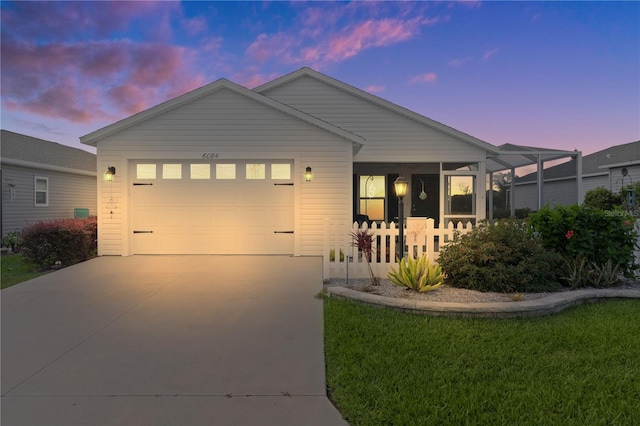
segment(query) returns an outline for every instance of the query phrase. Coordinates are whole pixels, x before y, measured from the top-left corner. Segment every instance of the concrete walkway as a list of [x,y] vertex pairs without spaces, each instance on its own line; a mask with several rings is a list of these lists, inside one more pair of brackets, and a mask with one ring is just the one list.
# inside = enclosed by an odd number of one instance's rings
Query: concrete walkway
[[370,305],[395,309],[409,312],[439,316],[470,317],[489,317],[498,318],[542,316],[559,312],[571,306],[588,303],[602,299],[640,299],[640,289],[587,289],[554,293],[538,299],[523,301],[504,302],[468,303],[442,302],[406,299],[381,296],[350,289],[340,286],[336,286],[326,289],[330,296],[354,300]]
[[322,301],[313,297],[322,290],[321,258],[306,258],[251,256],[136,256],[132,257],[102,257],[14,286],[1,292],[2,316],[2,425],[92,425],[347,425],[326,396],[323,333]]

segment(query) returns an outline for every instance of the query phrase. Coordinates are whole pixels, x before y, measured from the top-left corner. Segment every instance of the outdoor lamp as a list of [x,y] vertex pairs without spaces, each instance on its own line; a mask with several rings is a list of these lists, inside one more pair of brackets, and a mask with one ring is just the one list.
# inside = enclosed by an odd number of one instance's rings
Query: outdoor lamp
[[110,182],[113,181],[113,177],[116,173],[116,168],[113,166],[109,166],[104,176],[106,181]]
[[309,182],[311,181],[313,176],[312,172],[312,168],[310,167],[306,167],[306,170],[304,176],[306,181]]
[[398,209],[399,223],[399,237],[397,255],[398,259],[402,259],[404,252],[404,234],[403,199],[407,193],[408,185],[408,181],[404,177],[400,175],[394,182],[395,191],[399,201]]

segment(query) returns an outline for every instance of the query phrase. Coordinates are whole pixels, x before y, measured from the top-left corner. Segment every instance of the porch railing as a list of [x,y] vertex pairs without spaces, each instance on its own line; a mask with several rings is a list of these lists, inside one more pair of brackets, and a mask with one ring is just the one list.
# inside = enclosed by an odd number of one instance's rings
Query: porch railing
[[[351,225],[332,222],[326,218],[324,222],[323,265],[324,279],[348,277],[353,278],[369,278],[369,273],[366,260],[356,247],[352,246],[353,239],[349,233],[363,229],[370,229],[374,235],[374,253],[370,261],[371,267],[375,275],[384,278],[390,270],[391,266],[396,264],[396,251],[399,231],[394,222],[388,224],[383,222],[379,225],[373,222],[370,228],[365,221],[361,226],[356,222]],[[439,228],[434,227],[434,219],[409,217],[405,226],[405,255],[411,255],[416,258],[425,254],[432,262],[437,259],[441,247],[453,239],[456,231],[462,234],[470,232],[473,224],[460,222],[456,223],[450,222],[447,227]]]

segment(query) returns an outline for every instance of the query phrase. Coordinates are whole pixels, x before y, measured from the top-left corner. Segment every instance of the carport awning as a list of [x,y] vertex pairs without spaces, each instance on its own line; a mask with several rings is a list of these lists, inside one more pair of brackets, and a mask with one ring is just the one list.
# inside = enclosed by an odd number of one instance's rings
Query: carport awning
[[506,170],[522,167],[564,158],[577,156],[581,152],[577,151],[570,151],[526,146],[510,144],[499,145],[500,154],[496,157],[492,157],[487,159],[486,169],[488,173],[496,172]]

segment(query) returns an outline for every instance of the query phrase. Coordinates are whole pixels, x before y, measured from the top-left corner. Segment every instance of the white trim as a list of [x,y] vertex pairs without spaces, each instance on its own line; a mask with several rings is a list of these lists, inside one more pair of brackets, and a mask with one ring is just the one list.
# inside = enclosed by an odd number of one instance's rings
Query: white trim
[[97,177],[97,172],[94,172],[85,170],[75,169],[58,166],[50,165],[34,162],[29,161],[6,158],[2,158],[1,163],[6,165],[22,167],[32,168],[44,171],[50,171],[67,173],[88,176]]
[[[544,179],[544,182],[553,182],[567,180],[574,180],[576,179],[576,175],[571,175],[573,176],[570,176],[555,178]],[[605,172],[603,173],[599,173],[585,174],[581,177],[586,178],[604,176],[609,176],[609,172]],[[525,182],[519,182],[515,183],[516,186],[521,185],[533,184],[537,184],[537,182],[535,181],[527,181]]]
[[636,165],[640,164],[640,160],[631,160],[633,161],[629,161],[620,163],[610,164],[598,166],[599,169],[608,169],[621,167],[628,166]]
[[[34,175],[34,193],[33,191],[34,197],[34,207],[49,207],[49,178],[41,176]],[[44,180],[46,183],[46,190],[37,190],[37,180]],[[37,203],[37,193],[42,193],[43,191],[45,194],[45,203]]]
[[224,79],[219,80],[172,99],[100,129],[79,138],[81,143],[92,146],[97,146],[98,141],[174,109],[203,97],[224,89],[229,90],[237,94],[258,102],[341,137],[357,146],[363,145],[366,140],[362,137],[283,104]]

